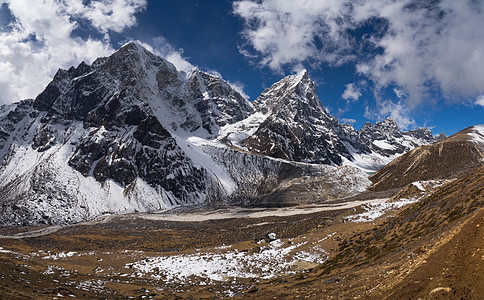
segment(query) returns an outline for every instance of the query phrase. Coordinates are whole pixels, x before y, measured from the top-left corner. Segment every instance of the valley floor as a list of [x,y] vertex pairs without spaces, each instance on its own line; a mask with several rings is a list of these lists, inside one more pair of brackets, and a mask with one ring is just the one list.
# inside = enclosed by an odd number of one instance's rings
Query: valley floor
[[[266,299],[281,298],[311,299],[332,298],[445,299],[449,298],[482,299],[484,295],[484,231],[484,209],[479,210],[452,223],[443,230],[410,238],[408,243],[402,243],[386,252],[387,238],[375,240],[361,252],[357,246],[373,234],[381,231],[383,225],[401,210],[399,204],[382,210],[384,205],[380,199],[360,200],[355,202],[326,204],[298,207],[266,209],[258,208],[230,208],[211,211],[203,210],[170,214],[135,214],[119,216],[105,216],[94,221],[63,227],[0,229],[0,299],[55,299],[70,298],[95,299],[121,299],[133,297],[138,299],[209,298],[229,297]],[[368,214],[372,209],[376,216],[385,215],[377,219]],[[371,216],[362,223],[361,216]]]

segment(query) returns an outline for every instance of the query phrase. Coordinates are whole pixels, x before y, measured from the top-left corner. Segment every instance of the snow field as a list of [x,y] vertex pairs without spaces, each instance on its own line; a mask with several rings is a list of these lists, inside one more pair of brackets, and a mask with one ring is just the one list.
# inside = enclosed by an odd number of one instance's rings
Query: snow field
[[221,251],[229,248],[220,249],[216,252],[201,252],[190,254],[182,254],[178,255],[149,257],[131,264],[127,264],[125,268],[134,268],[139,276],[150,274],[154,279],[182,284],[209,284],[214,281],[223,281],[240,278],[268,279],[285,274],[296,274],[295,266],[298,262],[323,263],[326,259],[328,253],[319,246],[319,242],[331,237],[334,233],[308,246],[306,250],[299,249],[308,243],[288,244],[278,239],[272,241],[266,246],[260,246],[258,252],[233,250]]

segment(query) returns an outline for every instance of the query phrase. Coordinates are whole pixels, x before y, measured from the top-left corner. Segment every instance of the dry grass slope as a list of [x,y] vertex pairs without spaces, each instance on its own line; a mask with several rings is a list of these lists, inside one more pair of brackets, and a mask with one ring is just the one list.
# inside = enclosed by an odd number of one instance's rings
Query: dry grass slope
[[429,145],[419,147],[394,160],[369,178],[373,183],[371,189],[375,191],[381,191],[396,188],[403,187],[413,182],[423,180],[455,178],[467,172],[480,165],[484,164],[484,144],[475,142],[469,134],[473,132],[472,127],[464,130],[442,141]]

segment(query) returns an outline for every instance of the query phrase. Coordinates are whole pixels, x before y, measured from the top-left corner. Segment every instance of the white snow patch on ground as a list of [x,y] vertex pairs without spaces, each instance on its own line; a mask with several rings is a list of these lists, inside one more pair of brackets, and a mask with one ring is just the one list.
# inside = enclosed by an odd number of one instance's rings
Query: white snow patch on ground
[[428,181],[421,181],[411,183],[421,191],[419,196],[407,198],[402,198],[396,201],[390,202],[385,201],[383,202],[376,201],[362,205],[362,208],[366,211],[355,215],[351,215],[346,218],[347,221],[356,222],[370,222],[375,220],[390,211],[395,210],[416,202],[428,195],[430,190],[434,189],[441,186],[446,183],[453,181],[451,180],[430,180]]
[[[306,242],[290,245],[278,239],[271,242],[266,246],[261,246],[259,252],[241,252],[236,249],[224,252],[202,252],[191,254],[184,254],[169,256],[162,256],[146,258],[131,264],[127,264],[125,268],[135,268],[138,277],[149,273],[154,279],[185,284],[189,283],[204,284],[209,284],[214,281],[224,281],[230,279],[245,278],[266,279],[285,274],[296,274],[294,267],[297,262],[323,263],[327,258],[327,252],[322,249],[316,241],[312,247],[303,251],[297,249],[308,243]],[[321,240],[329,238],[331,235]],[[219,246],[216,250],[221,250]]]
[[139,273],[151,273],[154,278],[171,282],[185,283],[190,281],[190,277],[194,276],[208,280],[206,283],[213,281],[223,281],[229,278],[269,278],[288,270],[292,264],[284,258],[299,245],[294,245],[286,248],[278,247],[273,241],[270,246],[258,253],[252,253],[240,252],[236,250],[223,253],[199,253],[184,255],[164,256],[149,258],[134,263],[133,266]]
[[416,202],[421,198],[411,198],[407,199],[403,198],[393,202],[371,203],[366,204],[361,207],[366,211],[355,215],[351,215],[346,218],[347,221],[356,222],[370,222],[375,220],[391,210],[395,210],[412,203]]
[[418,189],[424,192],[426,192],[432,189],[434,189],[441,186],[446,183],[453,181],[451,180],[429,180],[425,181],[421,181],[413,182],[412,185],[416,186]]
[[0,253],[15,253],[9,250],[7,250],[2,247],[0,247]]
[[77,254],[77,252],[61,252],[59,253],[55,253],[42,257],[42,259],[58,260],[62,258],[64,258],[71,257]]
[[423,186],[421,182],[413,182],[412,185],[416,186],[419,190],[423,191],[427,191],[426,190]]

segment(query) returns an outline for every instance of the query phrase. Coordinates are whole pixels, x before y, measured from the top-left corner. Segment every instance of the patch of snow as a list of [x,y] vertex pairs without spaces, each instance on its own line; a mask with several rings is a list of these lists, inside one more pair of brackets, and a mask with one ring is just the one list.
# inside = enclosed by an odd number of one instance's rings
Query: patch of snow
[[203,139],[198,137],[193,136],[185,140],[184,138],[177,137],[177,144],[193,162],[195,166],[199,166],[204,168],[206,170],[212,175],[214,179],[220,183],[222,187],[228,195],[232,194],[236,190],[237,186],[236,184],[228,172],[217,163],[214,160],[210,155],[204,152],[203,147],[208,145],[218,147],[224,147],[219,143]]
[[42,259],[58,260],[62,258],[72,257],[73,256],[77,254],[77,252],[72,252],[73,251],[69,252],[65,252],[55,253],[42,257]]
[[259,252],[242,252],[235,249],[231,251],[221,253],[219,252],[212,253],[208,252],[167,256],[149,257],[131,264],[127,264],[125,268],[134,268],[139,276],[146,274],[150,274],[154,279],[185,284],[192,283],[196,280],[198,284],[209,284],[215,281],[225,281],[229,279],[245,278],[264,279],[272,278],[284,274],[295,274],[294,265],[301,261],[305,262],[320,263],[324,262],[328,254],[317,245],[305,251],[297,251],[298,248],[308,243],[306,242],[300,243],[289,246],[278,238],[265,246],[261,246]]
[[268,233],[267,236],[271,241],[274,240],[276,240],[276,233]]
[[[420,191],[425,192],[431,189],[434,189],[441,186],[446,183],[453,181],[451,180],[429,180],[425,181],[421,181],[413,182],[412,185],[413,185],[419,189]],[[426,193],[422,193],[423,196]]]
[[397,201],[392,202],[370,203],[363,205],[362,208],[366,211],[359,214],[347,216],[346,220],[352,222],[371,222],[375,220],[391,210],[395,210],[410,204],[417,202],[420,198],[410,198],[409,199],[403,198]]
[[402,154],[397,154],[390,156],[384,156],[377,153],[366,154],[360,153],[352,153],[354,160],[352,161],[342,156],[344,166],[352,166],[357,168],[367,173],[373,173],[377,171],[389,163],[393,160]]
[[8,250],[6,250],[2,247],[0,247],[0,253],[15,253],[15,252]]
[[423,191],[427,191],[426,190],[422,185],[421,182],[413,182],[412,185],[416,186],[419,190]]
[[225,138],[232,143],[241,147],[240,142],[254,134],[262,123],[269,117],[270,113],[264,114],[260,112],[256,112],[245,119],[240,121],[233,124],[228,124],[219,129],[220,131],[217,140],[220,140]]

